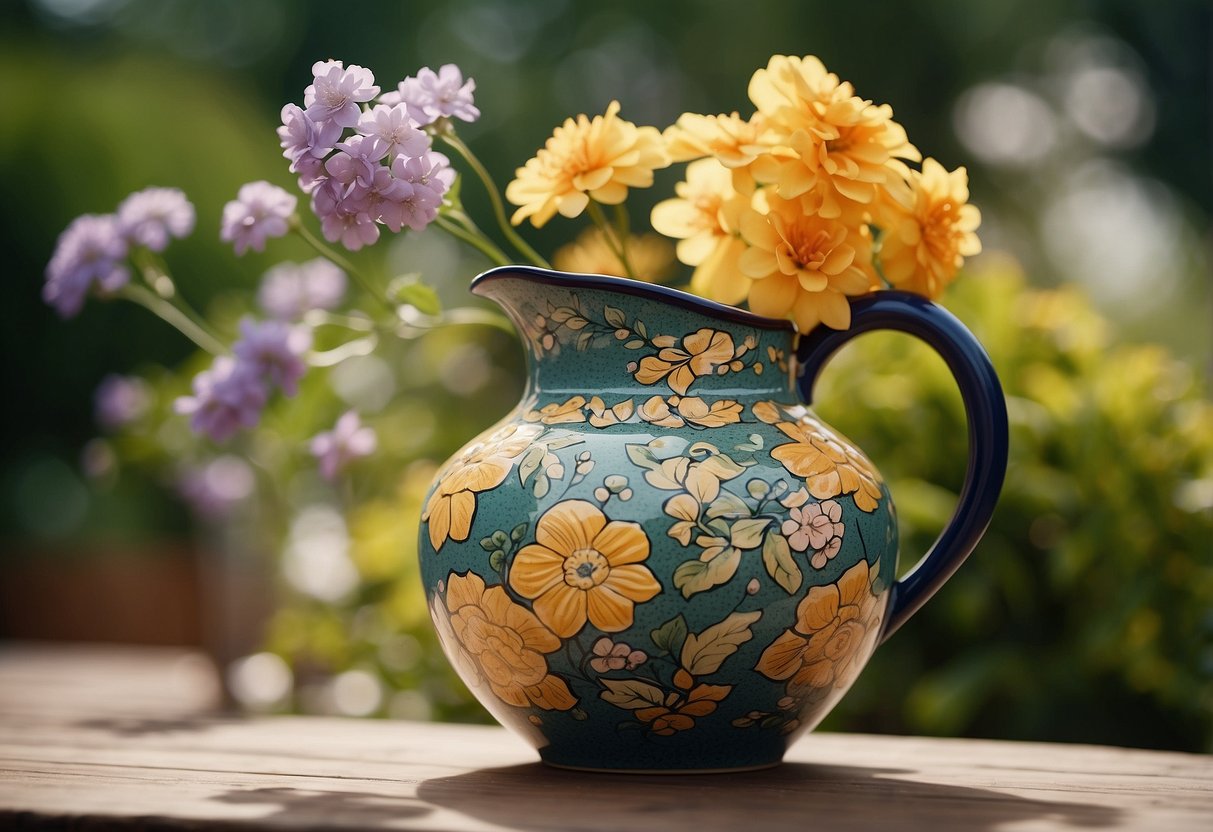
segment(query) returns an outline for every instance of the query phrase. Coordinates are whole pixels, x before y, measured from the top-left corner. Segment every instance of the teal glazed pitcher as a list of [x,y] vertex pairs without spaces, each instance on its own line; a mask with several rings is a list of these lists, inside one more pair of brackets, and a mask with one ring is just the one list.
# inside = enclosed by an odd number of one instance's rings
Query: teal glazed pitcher
[[[675,290],[625,279],[504,266],[478,276],[471,290],[502,305],[523,335],[530,373],[523,400],[506,418],[467,445],[439,471],[424,504],[420,536],[421,571],[431,614],[445,652],[466,684],[496,718],[532,743],[547,764],[576,769],[657,772],[742,770],[776,765],[794,738],[818,724],[853,683],[875,649],[929,599],[973,550],[989,522],[1005,473],[1008,437],[1005,404],[997,377],[982,347],[954,316],[921,297],[889,290],[852,300],[852,328],[797,334],[787,321],[764,318]],[[969,460],[965,484],[954,516],[930,552],[906,576],[896,580],[898,539],[893,504],[880,474],[859,449],[816,417],[809,405],[814,381],[833,352],[849,339],[873,329],[896,329],[921,338],[940,353],[956,377],[968,412]]]

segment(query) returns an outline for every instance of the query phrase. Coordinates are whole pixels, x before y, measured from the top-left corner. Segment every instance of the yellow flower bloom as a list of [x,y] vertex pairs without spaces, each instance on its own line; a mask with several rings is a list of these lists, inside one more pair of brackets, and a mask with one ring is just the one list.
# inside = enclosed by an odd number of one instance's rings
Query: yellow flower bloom
[[788,693],[796,698],[813,690],[847,688],[857,677],[865,661],[874,649],[884,605],[873,589],[878,576],[879,564],[870,568],[866,560],[861,560],[843,574],[836,584],[812,588],[798,606],[795,623],[766,648],[755,667],[757,671],[774,680],[788,680]]
[[651,385],[666,378],[669,388],[683,396],[696,378],[714,373],[719,365],[726,365],[734,358],[735,350],[733,339],[728,333],[710,328],[702,328],[682,339],[682,348],[673,347],[673,338],[669,339],[670,346],[663,347],[656,356],[646,356],[640,361],[634,377],[640,384]]
[[917,161],[922,157],[893,118],[889,105],[876,105],[855,95],[851,83],[841,81],[814,56],[799,57],[772,56],[766,68],[754,72],[748,94],[769,128],[762,141],[777,147],[754,161],[750,169],[758,181],[775,185],[784,199],[802,198],[807,211],[836,219],[855,206],[868,206],[875,201],[881,188],[894,186],[908,171],[902,159]]
[[794,441],[773,447],[771,456],[781,462],[789,472],[804,479],[809,493],[821,500],[851,493],[857,507],[864,512],[873,512],[881,499],[880,476],[868,461],[852,448],[840,442],[819,425],[805,419],[799,423],[782,422],[775,424],[779,430]]
[[691,291],[725,303],[737,303],[746,297],[750,281],[737,271],[737,260],[745,247],[739,236],[741,215],[748,207],[750,199],[735,191],[731,173],[716,159],[700,159],[686,166],[686,180],[674,186],[677,197],[657,203],[651,214],[651,224],[656,231],[679,240],[676,249],[678,259],[685,264],[697,267],[692,277]]
[[807,332],[820,322],[839,330],[850,326],[850,307],[845,296],[864,294],[871,288],[872,278],[862,265],[870,261],[870,242],[859,230],[841,221],[804,213],[799,203],[770,197],[767,201],[768,213],[751,211],[742,216],[741,234],[749,247],[737,261],[741,272],[754,280],[749,291],[749,309],[760,315],[793,319],[801,332]]
[[981,218],[977,207],[969,204],[967,170],[961,167],[950,173],[934,159],[928,157],[923,163],[921,172],[911,171],[907,188],[893,191],[884,201],[876,219],[884,230],[879,258],[885,277],[898,288],[918,293],[933,299],[938,298],[960,269],[965,257],[980,254],[981,244],[976,234]]
[[516,170],[516,177],[506,188],[506,199],[519,207],[510,220],[515,226],[529,217],[534,227],[541,227],[557,213],[570,218],[580,215],[592,199],[604,204],[619,204],[625,200],[628,188],[652,186],[653,170],[666,167],[670,162],[660,132],[652,127],[639,127],[618,117],[620,104],[612,100],[604,115],[591,119],[583,114],[565,121],[526,165]]
[[[607,240],[601,229],[594,227],[582,232],[575,241],[556,250],[552,261],[555,268],[566,272],[620,276],[627,276],[625,267]],[[654,234],[629,235],[627,242],[627,256],[636,279],[652,282],[663,282],[671,276],[674,261],[672,248],[668,241]]]
[[738,191],[748,194],[754,191],[754,182],[748,167],[758,156],[769,149],[762,141],[765,130],[762,114],[755,113],[747,121],[735,113],[707,116],[689,113],[682,114],[674,125],[666,129],[663,135],[672,161],[677,162],[712,157],[731,171],[731,181]]
[[603,512],[591,503],[580,500],[566,500],[549,509],[537,520],[535,535],[536,543],[523,547],[516,555],[509,571],[509,585],[523,597],[533,600],[534,613],[560,638],[573,636],[589,621],[603,632],[620,632],[632,625],[634,603],[648,601],[661,591],[661,587],[648,568],[640,564],[649,557],[649,541],[640,525],[634,522],[608,521]]
[[535,706],[549,710],[569,710],[577,703],[566,682],[550,673],[545,656],[559,649],[562,642],[526,608],[513,602],[500,585],[487,588],[482,578],[470,572],[465,575],[451,573],[447,582],[445,603],[435,597],[430,609],[439,637],[464,681],[473,689],[486,685],[503,702],[516,707]]
[[476,509],[476,494],[497,487],[504,481],[516,460],[529,446],[542,430],[536,426],[506,425],[482,441],[468,445],[444,467],[423,511],[421,519],[426,522],[430,541],[435,551],[439,551],[448,538],[458,541],[467,540]]

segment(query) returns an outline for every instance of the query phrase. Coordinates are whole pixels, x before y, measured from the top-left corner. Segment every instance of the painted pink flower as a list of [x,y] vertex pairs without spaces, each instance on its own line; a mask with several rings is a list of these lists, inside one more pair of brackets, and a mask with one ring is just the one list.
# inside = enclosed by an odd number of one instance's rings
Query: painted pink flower
[[835,499],[789,509],[790,519],[783,521],[782,530],[791,548],[797,551],[815,550],[810,563],[816,568],[821,568],[839,552],[844,531],[844,525],[841,521],[842,511],[841,505]]
[[592,650],[594,658],[590,660],[590,665],[596,672],[603,673],[616,670],[630,670],[645,662],[648,657],[643,651],[633,649],[624,642],[614,642],[608,637],[604,636],[597,640],[593,646]]

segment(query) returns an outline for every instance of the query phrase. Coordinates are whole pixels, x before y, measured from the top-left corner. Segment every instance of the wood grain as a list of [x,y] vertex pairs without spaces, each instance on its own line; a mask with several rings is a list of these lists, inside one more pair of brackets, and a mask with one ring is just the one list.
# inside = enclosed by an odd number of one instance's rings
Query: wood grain
[[586,830],[693,829],[697,832],[782,829],[1017,830],[1098,829],[1213,829],[1213,759],[1204,756],[1099,747],[814,733],[798,742],[781,768],[744,774],[652,776],[584,774],[545,768],[525,744],[498,728],[304,717],[236,718],[207,712],[217,695],[213,677],[193,654],[140,649],[55,649],[0,645],[0,829],[267,829]]

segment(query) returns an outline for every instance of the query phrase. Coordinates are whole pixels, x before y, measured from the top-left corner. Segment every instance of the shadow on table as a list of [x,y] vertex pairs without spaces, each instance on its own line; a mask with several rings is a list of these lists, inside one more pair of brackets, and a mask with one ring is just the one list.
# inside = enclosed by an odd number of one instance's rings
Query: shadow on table
[[271,811],[254,819],[246,819],[249,828],[267,826],[316,830],[396,828],[400,821],[421,817],[431,812],[432,808],[408,794],[397,795],[381,793],[298,789],[284,786],[230,791],[213,799],[231,805],[266,805]]
[[1107,828],[1117,824],[1121,811],[1101,805],[1034,800],[983,789],[901,779],[896,775],[915,774],[909,770],[789,763],[765,771],[708,775],[664,775],[590,774],[556,770],[536,763],[475,771],[460,775],[423,781],[418,788],[419,800],[508,828],[542,830],[694,829],[698,832],[746,829],[806,828],[932,830],[955,828],[990,830],[1015,822],[1047,820],[1058,825]]
[[176,733],[196,733],[205,731],[218,726],[237,724],[244,721],[237,717],[206,716],[189,715],[177,718],[117,717],[94,718],[75,722],[72,727],[106,732],[118,737],[135,737]]

